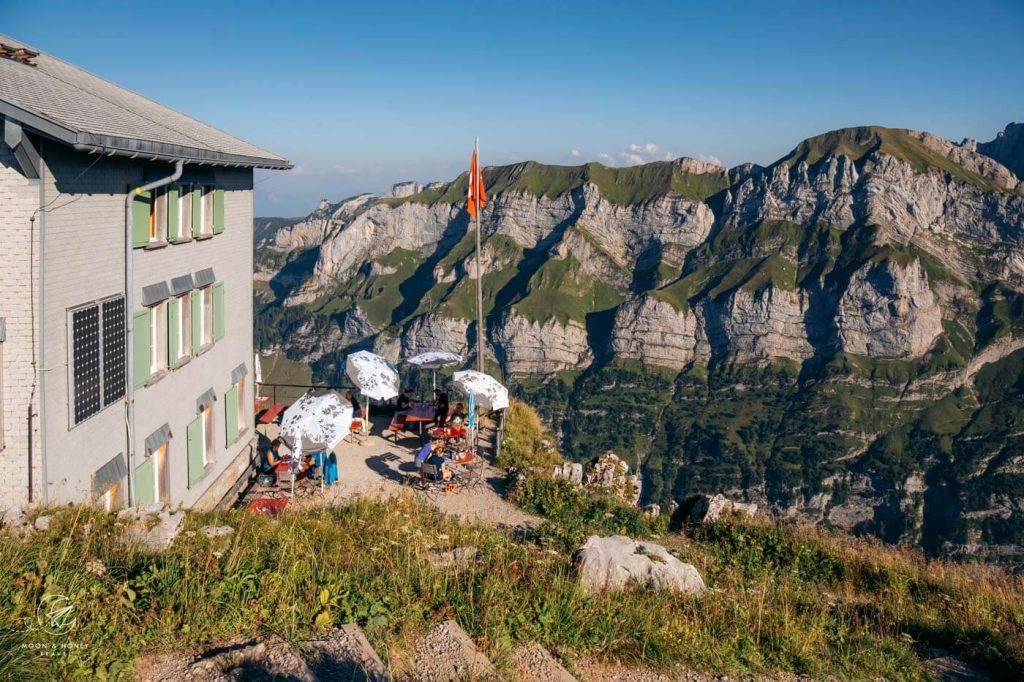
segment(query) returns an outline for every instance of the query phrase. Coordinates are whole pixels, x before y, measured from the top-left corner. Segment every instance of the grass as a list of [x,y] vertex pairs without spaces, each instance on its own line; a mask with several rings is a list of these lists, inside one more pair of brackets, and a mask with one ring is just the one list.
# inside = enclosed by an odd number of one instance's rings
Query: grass
[[916,658],[929,647],[943,647],[988,668],[999,677],[1011,679],[1024,657],[1024,583],[996,569],[925,561],[919,554],[825,530],[766,522],[734,520],[685,528],[684,535],[666,535],[665,517],[653,520],[607,497],[588,494],[566,482],[531,476],[517,486],[512,499],[528,510],[549,519],[541,531],[542,539],[560,550],[574,547],[589,534],[625,533],[635,537],[655,537],[684,560],[696,565],[712,590],[710,597],[696,604],[693,617],[700,621],[699,629],[723,638],[716,646],[697,637],[700,646],[728,670],[751,672],[777,669],[849,679],[880,675],[892,679],[920,679]]
[[575,257],[571,255],[563,259],[550,259],[531,277],[526,295],[514,304],[514,308],[528,320],[542,323],[554,318],[564,326],[570,320],[585,324],[588,314],[613,308],[622,302],[622,295],[613,287],[590,276]]
[[506,414],[506,427],[501,452],[494,462],[495,466],[501,468],[515,467],[526,469],[537,467],[549,467],[564,461],[561,455],[552,444],[555,438],[546,431],[537,412],[524,402],[513,398]]
[[[666,669],[676,666],[732,674],[791,672],[852,678],[922,679],[915,653],[929,646],[943,646],[1009,678],[1024,664],[1024,605],[1020,582],[997,571],[921,560],[920,556],[829,532],[755,523],[721,523],[689,529],[685,535],[667,535],[666,518],[651,519],[606,497],[589,495],[566,483],[528,476],[512,497],[525,508],[548,517],[535,539],[517,542],[504,533],[463,525],[406,496],[385,505],[359,500],[342,507],[307,510],[274,520],[239,512],[188,515],[184,531],[169,550],[151,556],[120,540],[122,530],[115,517],[84,507],[53,510],[50,529],[23,539],[0,533],[0,557],[8,577],[1,585],[3,646],[0,650],[0,675],[9,679],[129,679],[136,656],[153,651],[194,652],[233,637],[277,633],[292,642],[313,636],[323,628],[354,620],[363,626],[374,648],[393,663],[403,660],[411,641],[438,620],[453,617],[498,661],[518,642],[536,641],[562,655],[587,654],[601,660]],[[569,555],[586,534],[615,532],[656,539],[699,569],[712,591],[700,600],[641,590],[613,595],[588,595],[579,588]],[[54,657],[40,657],[38,646],[55,644],[55,639],[32,627],[37,603],[46,594],[68,595],[78,618],[66,641],[75,644]],[[429,564],[429,553],[469,545],[479,548],[476,563],[436,570]],[[230,537],[209,539],[198,530],[213,522],[237,528]]]

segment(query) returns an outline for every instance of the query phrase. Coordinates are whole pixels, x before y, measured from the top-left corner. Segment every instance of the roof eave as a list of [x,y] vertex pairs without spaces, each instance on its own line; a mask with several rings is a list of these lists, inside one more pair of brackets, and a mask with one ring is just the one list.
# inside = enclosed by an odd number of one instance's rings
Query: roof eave
[[77,150],[92,154],[101,154],[153,161],[181,161],[192,164],[231,167],[261,168],[279,170],[289,170],[294,166],[285,159],[273,157],[257,157],[220,152],[212,150],[180,146],[140,139],[101,135],[77,131],[5,100],[0,100],[0,115],[6,116],[47,137],[72,147]]

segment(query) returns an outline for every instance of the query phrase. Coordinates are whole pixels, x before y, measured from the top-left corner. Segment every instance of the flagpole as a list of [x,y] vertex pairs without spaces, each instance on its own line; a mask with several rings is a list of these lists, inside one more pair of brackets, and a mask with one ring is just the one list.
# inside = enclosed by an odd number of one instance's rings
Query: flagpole
[[[479,197],[476,197],[476,275],[477,321],[477,338],[478,368],[480,372],[484,372],[484,338],[485,332],[483,320],[482,299],[482,283],[483,275],[481,263],[481,236],[480,219],[482,211],[482,205]],[[477,161],[477,172],[482,186],[482,167],[479,154],[479,138],[478,135],[475,139],[475,153]],[[473,186],[473,193],[477,193],[478,187]]]

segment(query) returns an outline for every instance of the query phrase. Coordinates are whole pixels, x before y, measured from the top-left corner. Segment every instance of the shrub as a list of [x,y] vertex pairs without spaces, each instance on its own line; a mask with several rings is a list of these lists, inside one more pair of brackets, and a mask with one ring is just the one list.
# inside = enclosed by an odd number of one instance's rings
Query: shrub
[[518,400],[513,399],[506,413],[505,435],[502,444],[502,451],[494,464],[500,468],[515,467],[521,469],[550,466],[560,463],[564,459],[551,443],[553,439],[545,430],[538,414],[528,405]]

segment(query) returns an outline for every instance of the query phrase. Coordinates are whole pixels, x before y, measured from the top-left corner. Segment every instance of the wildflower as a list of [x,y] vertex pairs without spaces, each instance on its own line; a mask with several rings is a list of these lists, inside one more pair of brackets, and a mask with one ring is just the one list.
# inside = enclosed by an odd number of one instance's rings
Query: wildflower
[[86,563],[86,570],[98,576],[102,576],[106,574],[106,569],[103,563],[97,560],[91,560]]

